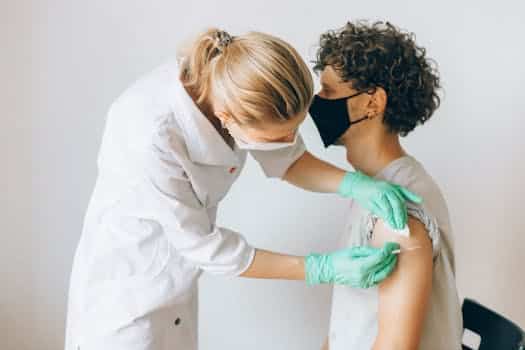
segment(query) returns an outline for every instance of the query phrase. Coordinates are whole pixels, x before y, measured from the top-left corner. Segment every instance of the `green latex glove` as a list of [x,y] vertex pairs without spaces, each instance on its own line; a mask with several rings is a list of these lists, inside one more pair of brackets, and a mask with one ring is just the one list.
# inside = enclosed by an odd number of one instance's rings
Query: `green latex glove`
[[349,197],[355,199],[362,206],[387,222],[390,227],[399,230],[404,229],[407,222],[407,211],[405,201],[409,200],[418,204],[422,202],[422,198],[413,193],[401,186],[382,181],[376,180],[360,172],[348,172],[344,177],[337,192],[344,197]]
[[394,268],[397,262],[397,254],[392,254],[392,252],[400,247],[398,243],[388,242],[382,248],[378,248],[363,246],[359,246],[345,249],[328,254],[310,254],[305,259],[305,266],[306,280],[307,284],[312,285],[324,283],[329,283],[347,285],[360,288],[368,288],[376,285],[390,275]]

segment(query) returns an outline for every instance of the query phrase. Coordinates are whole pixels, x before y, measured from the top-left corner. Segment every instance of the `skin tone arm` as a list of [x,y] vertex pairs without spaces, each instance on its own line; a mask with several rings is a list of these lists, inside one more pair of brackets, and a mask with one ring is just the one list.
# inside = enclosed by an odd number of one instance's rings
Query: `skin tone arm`
[[304,257],[287,255],[257,249],[252,263],[250,266],[241,276],[251,278],[274,279],[299,280],[305,280],[305,268]]
[[345,171],[315,157],[310,152],[306,151],[287,171],[283,179],[288,182],[298,187],[314,192],[329,193],[333,193],[337,192],[339,186],[346,172]]
[[[401,251],[395,271],[386,279],[379,286],[378,333],[372,350],[418,350],[432,286],[432,245],[426,229],[420,221],[409,218],[410,237],[404,237],[394,233],[380,221],[376,224],[373,235],[372,245],[379,246],[388,241],[396,241],[401,245]],[[422,248],[403,252],[404,248],[416,247],[417,245]]]
[[[392,274],[379,284],[378,332],[372,350],[418,350],[432,286],[432,245],[427,232],[422,223],[410,217],[408,223],[410,231],[410,237],[405,237],[394,233],[379,220],[375,226],[371,243],[374,246],[379,246],[388,241],[394,241],[400,244],[402,252],[399,256],[396,268]],[[329,350],[329,341],[327,337],[322,350]],[[419,246],[420,248],[413,250],[403,251],[405,249]]]

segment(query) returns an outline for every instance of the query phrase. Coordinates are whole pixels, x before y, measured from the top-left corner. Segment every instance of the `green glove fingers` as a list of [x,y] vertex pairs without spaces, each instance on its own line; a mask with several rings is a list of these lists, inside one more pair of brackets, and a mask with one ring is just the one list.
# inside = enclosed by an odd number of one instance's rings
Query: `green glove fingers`
[[397,263],[398,254],[391,254],[378,269],[369,275],[369,281],[370,285],[376,285],[388,277],[393,271]]
[[[403,203],[403,204],[399,204],[393,197],[391,200],[389,194],[385,193],[382,197],[379,203],[380,209],[381,207],[384,214],[384,221],[388,222],[389,226],[397,228],[398,226],[398,220],[401,220],[399,210],[406,211],[404,207],[404,201],[399,203]],[[395,207],[391,204],[395,202]]]
[[360,172],[347,172],[338,188],[338,193],[344,197],[350,197],[354,199],[365,208],[381,218],[393,228],[398,229],[402,229],[406,226],[407,219],[406,200],[421,204],[422,200],[419,196],[400,186],[383,181],[376,180]]
[[324,283],[332,283],[345,285],[362,288],[367,288],[376,285],[387,277],[393,270],[397,262],[397,255],[391,253],[392,251],[399,248],[399,244],[390,242],[385,244],[382,249],[362,246],[349,248],[329,254],[311,254],[305,258],[306,278],[306,282],[310,285]]
[[374,250],[368,256],[364,256],[360,257],[361,268],[368,274],[372,274],[379,270],[381,270],[385,265],[390,263],[392,261],[390,259],[393,254],[392,255],[392,251],[399,248],[399,244],[392,242],[388,242],[384,244],[383,248],[376,248],[370,247],[369,249]]
[[391,221],[390,214],[386,212],[383,208],[375,203],[370,203],[370,207],[369,210],[373,213],[379,217],[384,218],[382,219],[386,222],[390,222]]
[[333,269],[331,259],[329,254],[319,254],[313,253],[308,255],[305,259],[305,280],[308,285],[312,285],[324,283],[332,283],[331,277],[333,274]]
[[355,246],[350,250],[349,255],[352,258],[361,258],[368,257],[379,251],[381,249],[369,246]]
[[417,204],[421,204],[423,201],[423,199],[419,196],[403,187],[398,185],[395,185],[396,189],[397,188],[404,199],[408,200]]
[[392,210],[392,214],[395,225],[394,227],[397,229],[402,229],[407,221],[407,212],[405,202],[401,195],[397,193],[397,190],[392,192],[385,195]]
[[382,255],[382,259],[377,261],[377,263],[371,267],[365,283],[367,287],[375,286],[376,285],[388,277],[393,271],[397,263],[398,254],[393,254],[393,250],[399,249],[399,244],[392,242],[387,242],[381,250],[381,254],[377,255]]

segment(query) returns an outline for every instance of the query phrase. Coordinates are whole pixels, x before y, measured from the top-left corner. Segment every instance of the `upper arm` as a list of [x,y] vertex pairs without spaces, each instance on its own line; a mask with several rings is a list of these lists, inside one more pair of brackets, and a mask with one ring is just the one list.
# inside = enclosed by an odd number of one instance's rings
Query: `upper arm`
[[[379,285],[378,334],[374,346],[374,350],[385,349],[414,349],[418,348],[426,314],[432,286],[432,277],[433,257],[432,244],[425,226],[418,220],[409,217],[408,223],[410,231],[410,237],[405,237],[392,232],[382,221],[378,221],[373,231],[372,244],[380,247],[385,241],[395,241],[399,243],[402,251],[398,258],[398,263],[393,273]],[[419,249],[404,251],[402,249],[419,246]]]

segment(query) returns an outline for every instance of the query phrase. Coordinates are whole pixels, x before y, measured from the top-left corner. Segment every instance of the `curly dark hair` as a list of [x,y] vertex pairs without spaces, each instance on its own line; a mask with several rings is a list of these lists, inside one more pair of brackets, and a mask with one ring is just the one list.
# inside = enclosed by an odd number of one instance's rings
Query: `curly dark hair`
[[381,86],[386,92],[388,97],[383,121],[388,127],[390,131],[405,136],[418,125],[425,123],[439,106],[440,100],[438,93],[440,86],[439,75],[434,61],[426,57],[426,50],[415,43],[415,35],[401,30],[388,22],[377,22],[370,24],[364,21],[349,22],[341,29],[329,31],[321,35],[320,46],[318,50],[314,68],[316,72],[322,71],[326,66],[332,66],[345,82],[351,83],[353,88],[359,91],[368,91]]

